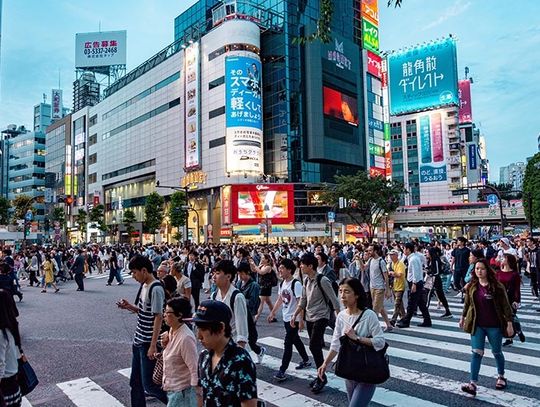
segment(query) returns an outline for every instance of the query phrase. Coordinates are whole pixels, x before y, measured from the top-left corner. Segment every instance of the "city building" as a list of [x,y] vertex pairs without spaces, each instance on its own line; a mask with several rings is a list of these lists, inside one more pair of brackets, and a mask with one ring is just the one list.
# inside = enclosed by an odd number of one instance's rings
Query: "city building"
[[515,162],[517,163],[512,163],[507,166],[500,168],[499,184],[511,184],[514,190],[519,190],[520,192],[523,188],[523,184],[526,166],[526,163],[522,162]]
[[[368,71],[367,44],[372,55],[378,56],[378,13],[361,6],[364,2],[336,3],[332,27],[332,41],[328,44],[315,41],[300,45],[296,38],[315,31],[318,17],[319,1],[306,1],[299,6],[295,0],[277,0],[256,2],[201,0],[175,19],[175,41],[170,45],[104,90],[102,100],[94,106],[88,106],[72,114],[71,155],[66,161],[72,164],[71,175],[66,168],[66,180],[71,179],[71,192],[64,191],[75,199],[73,211],[99,203],[105,204],[107,224],[119,223],[121,235],[123,212],[128,208],[134,211],[139,222],[144,219],[144,203],[147,195],[156,190],[167,198],[176,188],[187,192],[189,200],[188,237],[200,241],[246,235],[251,239],[262,239],[261,230],[271,231],[271,237],[328,237],[326,230],[328,206],[319,198],[323,183],[333,182],[335,174],[348,174],[375,169],[385,175],[386,158],[380,69]],[[159,234],[169,239],[173,229],[167,218]],[[364,17],[367,12],[372,17],[368,32]],[[334,229],[344,234],[345,225],[337,223]]]

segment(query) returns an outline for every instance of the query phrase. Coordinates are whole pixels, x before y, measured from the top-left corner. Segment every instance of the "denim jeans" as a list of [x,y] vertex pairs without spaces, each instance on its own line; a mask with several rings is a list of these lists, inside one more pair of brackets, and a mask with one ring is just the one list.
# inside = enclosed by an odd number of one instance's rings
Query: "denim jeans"
[[321,366],[324,360],[322,348],[322,342],[323,344],[325,330],[328,325],[328,319],[321,319],[316,321],[306,321],[306,325],[309,337],[309,348],[312,354],[317,368]]
[[[502,351],[502,340],[503,336],[501,328],[497,327],[484,328],[476,325],[475,331],[471,338],[472,355],[471,362],[471,381],[477,382],[478,378],[485,345],[485,338],[487,337],[491,347],[492,352],[496,362],[498,374],[504,377],[505,360]],[[476,350],[481,351],[481,354],[474,351]]]
[[358,382],[350,380],[345,380],[346,387],[349,403],[349,407],[367,407],[371,400],[373,396],[376,389],[376,385],[363,383]]
[[146,407],[145,393],[157,398],[165,404],[167,403],[167,393],[161,389],[162,388],[153,382],[152,378],[155,365],[155,360],[150,360],[147,355],[150,344],[132,345],[132,367],[130,380],[131,394],[131,407]]
[[294,328],[290,326],[290,322],[284,322],[286,334],[284,342],[284,349],[280,371],[284,372],[288,369],[290,362],[292,358],[293,350],[293,345],[295,346],[303,361],[306,362],[309,360],[309,356],[308,356],[304,345],[298,334],[299,329],[298,326],[298,322],[296,323]]
[[196,392],[194,387],[190,387],[181,391],[171,391],[167,393],[168,400],[167,407],[176,407],[180,406],[184,407],[197,407],[197,399]]

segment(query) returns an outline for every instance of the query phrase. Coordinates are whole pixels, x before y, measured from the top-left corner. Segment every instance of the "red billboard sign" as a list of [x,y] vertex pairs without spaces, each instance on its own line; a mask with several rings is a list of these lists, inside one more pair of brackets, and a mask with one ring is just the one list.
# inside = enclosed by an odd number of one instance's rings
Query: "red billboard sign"
[[259,224],[267,219],[271,220],[275,224],[283,224],[294,223],[294,185],[290,184],[247,184],[245,185],[231,185],[231,191],[232,215],[232,223],[244,225],[254,225]]
[[470,82],[467,78],[466,80],[461,80],[458,82],[459,88],[458,92],[459,96],[460,105],[459,106],[459,123],[472,123],[472,114],[471,95]]
[[381,168],[372,166],[371,168],[370,166],[370,175],[371,177],[375,177],[379,176],[386,177],[386,172],[385,168]]
[[382,68],[381,64],[382,60],[381,57],[370,51],[367,51],[367,72],[371,74],[380,79],[381,79],[382,75]]

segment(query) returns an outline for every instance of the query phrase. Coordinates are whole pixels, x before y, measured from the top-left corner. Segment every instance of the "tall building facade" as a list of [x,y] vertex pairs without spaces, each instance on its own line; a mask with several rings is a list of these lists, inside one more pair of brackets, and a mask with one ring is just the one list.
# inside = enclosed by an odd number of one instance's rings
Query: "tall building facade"
[[515,162],[517,163],[512,163],[507,166],[500,168],[499,184],[511,184],[514,190],[519,190],[520,192],[523,188],[523,184],[526,167],[526,163],[522,162]]

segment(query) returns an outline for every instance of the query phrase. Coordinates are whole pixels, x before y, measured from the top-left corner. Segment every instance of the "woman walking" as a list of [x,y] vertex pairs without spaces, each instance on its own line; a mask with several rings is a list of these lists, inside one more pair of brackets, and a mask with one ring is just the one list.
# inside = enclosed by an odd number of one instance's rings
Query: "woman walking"
[[4,398],[0,401],[0,405],[8,407],[17,407],[21,406],[22,397],[17,379],[18,365],[18,360],[20,356],[21,340],[18,326],[17,317],[18,313],[11,294],[4,290],[0,290],[0,397]]
[[[261,288],[260,293],[260,298],[261,302],[257,314],[254,318],[255,322],[259,319],[264,307],[264,303],[268,305],[270,312],[272,312],[274,305],[271,300],[272,290],[272,273],[276,273],[273,269],[273,260],[269,254],[263,254],[259,266],[256,265],[252,258],[249,259],[249,263],[251,268],[251,271],[257,273],[259,284]],[[277,319],[273,318],[270,322],[277,322]]]
[[55,285],[54,268],[50,253],[45,253],[45,260],[43,264],[44,276],[44,281],[43,288],[41,293],[47,293],[47,287],[51,286],[55,289],[55,293],[59,292],[59,288]]
[[471,334],[471,344],[472,350],[470,383],[461,386],[461,390],[476,397],[479,373],[484,352],[486,335],[489,342],[497,365],[498,375],[495,386],[498,391],[507,388],[507,380],[504,376],[505,370],[505,360],[502,351],[502,338],[504,333],[509,337],[513,337],[512,312],[504,285],[497,281],[496,275],[486,259],[479,259],[475,264],[474,272],[472,278],[465,291],[465,300],[462,317],[459,322],[460,328]]
[[[329,352],[325,360],[318,370],[318,375],[321,380],[325,377],[326,370],[340,350],[340,338],[344,335],[361,344],[367,346],[372,346],[377,352],[385,347],[385,340],[382,329],[379,323],[376,313],[367,307],[367,300],[365,292],[360,281],[356,278],[347,278],[341,281],[339,288],[339,296],[345,308],[338,314]],[[376,389],[376,385],[358,382],[346,379],[346,386],[349,403],[349,407],[364,407],[368,405]],[[353,326],[357,320],[359,320],[354,329]]]
[[[520,284],[521,286],[521,277],[519,271],[519,265],[515,256],[507,253],[505,253],[501,263],[501,269],[496,273],[497,279],[500,282],[505,286],[509,302],[511,305],[514,319],[517,319],[516,314],[521,301]],[[525,337],[520,328],[518,331],[513,334],[518,336],[521,342],[525,342]],[[503,344],[504,347],[513,344],[513,338],[508,338]]]
[[123,280],[121,275],[121,271],[118,264],[118,260],[117,255],[115,250],[112,250],[110,254],[109,261],[108,260],[109,268],[109,276],[106,286],[110,286],[112,282],[116,277],[117,283],[117,285],[121,285],[123,284]]

